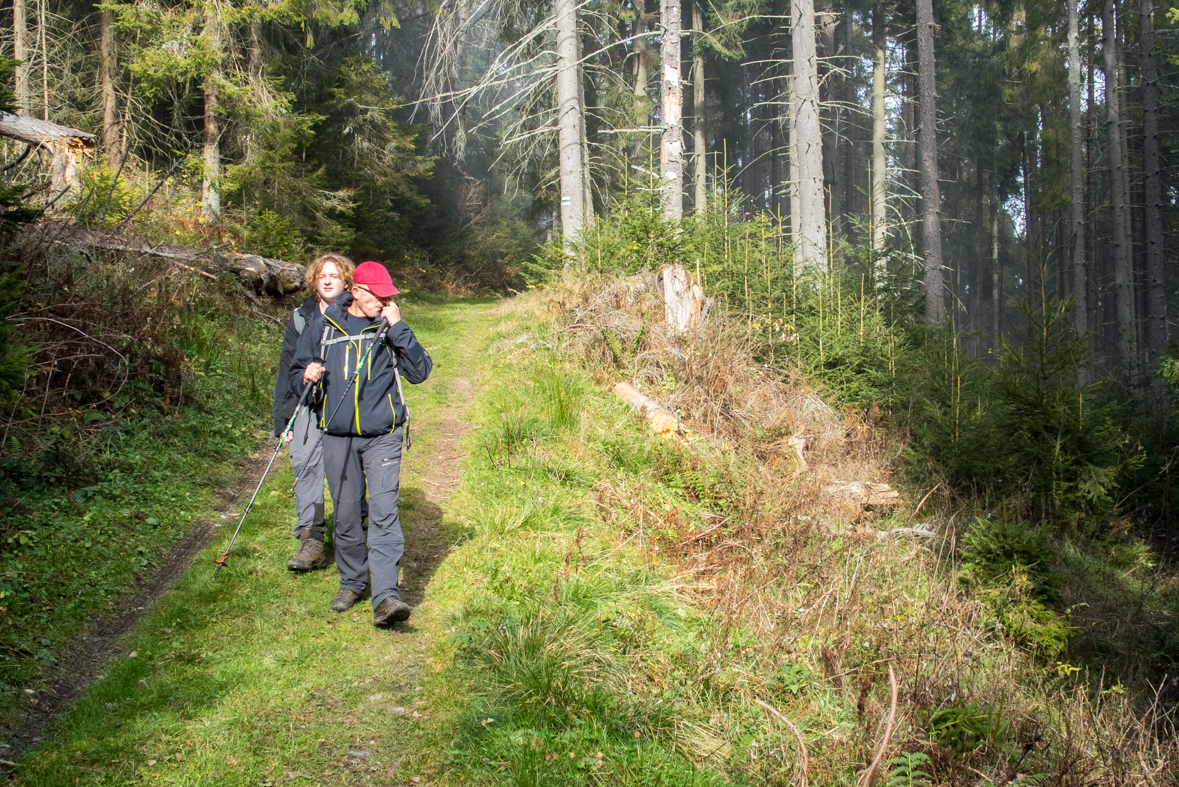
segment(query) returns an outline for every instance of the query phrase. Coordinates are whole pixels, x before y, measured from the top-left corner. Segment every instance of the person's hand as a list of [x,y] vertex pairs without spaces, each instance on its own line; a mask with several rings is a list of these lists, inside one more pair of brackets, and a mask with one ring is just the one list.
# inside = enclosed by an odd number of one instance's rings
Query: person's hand
[[290,443],[293,438],[293,430],[288,430],[283,439],[283,443]]
[[394,325],[401,319],[399,308],[395,303],[391,302],[382,308],[381,313],[381,317],[386,320],[390,326]]
[[325,369],[323,365],[318,363],[312,362],[305,369],[303,376],[303,381],[305,384],[319,381]]

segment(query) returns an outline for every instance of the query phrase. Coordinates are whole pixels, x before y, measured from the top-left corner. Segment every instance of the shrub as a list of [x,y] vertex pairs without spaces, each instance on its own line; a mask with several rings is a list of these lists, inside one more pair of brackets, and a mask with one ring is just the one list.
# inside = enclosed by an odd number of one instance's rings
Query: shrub
[[270,258],[293,260],[299,257],[303,244],[301,234],[291,221],[270,210],[265,210],[254,219],[246,233],[244,241],[246,247],[251,253]]
[[983,602],[1005,634],[1018,643],[1049,657],[1056,655],[1066,646],[1071,633],[1068,617],[1053,612],[1047,605],[1058,598],[1063,577],[1052,570],[1047,525],[1033,527],[1025,523],[997,518],[992,520],[978,519],[961,540],[963,561],[959,579]]

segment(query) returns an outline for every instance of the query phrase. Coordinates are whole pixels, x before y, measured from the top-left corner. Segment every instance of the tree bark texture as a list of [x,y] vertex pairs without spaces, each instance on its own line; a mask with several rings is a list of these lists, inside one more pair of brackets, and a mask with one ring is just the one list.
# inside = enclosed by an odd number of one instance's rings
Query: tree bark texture
[[872,157],[870,186],[871,196],[871,233],[873,272],[877,289],[883,288],[888,275],[887,260],[884,252],[887,241],[887,163],[885,146],[886,132],[886,22],[884,15],[883,3],[878,0],[873,7],[873,71],[872,94]]
[[116,171],[120,168],[123,156],[116,91],[117,71],[117,54],[114,27],[114,11],[105,9],[100,16],[100,61],[103,120],[102,147],[108,166]]
[[[220,131],[217,114],[218,108],[218,89],[217,84],[220,77],[220,68],[216,65],[204,81],[204,128],[202,194],[202,209],[205,215],[211,218],[219,217],[221,211],[219,190],[221,176]],[[215,4],[211,4],[206,14],[204,33],[219,59],[222,51],[221,22]]]
[[632,52],[635,60],[634,69],[635,78],[633,92],[636,99],[636,106],[646,115],[646,104],[648,99],[647,52],[647,19],[645,11],[645,0],[638,0],[635,7],[636,13],[636,19],[634,25],[634,38],[632,42]]
[[922,232],[926,296],[926,319],[939,324],[945,319],[945,312],[940,223],[940,190],[938,182],[938,158],[936,128],[936,88],[933,32],[934,24],[932,0],[917,0],[917,32],[920,105],[919,135],[922,205],[923,209]]
[[1133,375],[1136,365],[1134,293],[1126,205],[1120,102],[1118,90],[1115,16],[1115,0],[1104,0],[1102,13],[1103,45],[1107,112],[1106,123],[1109,142],[1108,152],[1110,172],[1113,233],[1114,281],[1119,354],[1124,370]]
[[900,165],[899,178],[903,197],[900,201],[901,221],[907,225],[911,223],[916,215],[916,199],[918,194],[917,125],[917,56],[914,39],[909,37],[903,42],[904,62],[904,72],[901,79],[901,91],[902,95],[901,110],[902,129],[899,145],[898,157]]
[[16,67],[15,74],[15,87],[17,110],[23,114],[29,114],[29,80],[28,45],[27,14],[26,0],[13,0],[13,57],[20,62]]
[[661,77],[660,88],[662,128],[660,166],[663,216],[667,221],[677,222],[682,219],[683,207],[683,141],[680,37],[681,33],[681,15],[680,0],[661,0]]
[[[693,0],[693,21],[694,39],[692,77],[693,86],[693,159],[694,193],[694,211],[696,216],[704,217],[707,207],[707,160],[705,75],[703,49],[704,23],[702,0]],[[779,186],[775,184],[775,193]]]
[[575,0],[555,0],[558,66],[557,75],[558,132],[561,208],[561,221],[567,253],[571,253],[580,241],[585,219],[584,189],[583,180],[585,175],[581,139],[582,108],[580,100],[579,73],[579,43]]
[[[1081,64],[1079,40],[1078,0],[1068,0],[1068,41],[1069,61],[1068,65],[1070,120],[1070,159],[1072,204],[1071,209],[1071,231],[1074,307],[1074,331],[1078,340],[1083,340],[1087,333],[1087,279],[1085,249],[1084,177],[1085,167],[1083,152],[1081,101]],[[1081,383],[1085,382],[1086,371],[1081,369]]]
[[[840,45],[839,18],[827,7],[818,13],[819,40],[821,44],[821,55],[820,66],[822,153],[824,172],[824,200],[828,246],[835,257],[840,254],[839,241],[842,237],[842,222],[843,204],[838,153],[841,130],[841,118],[838,98],[843,78],[837,67]],[[831,263],[836,267],[840,267],[840,261],[834,258]]]
[[819,93],[813,0],[791,0],[791,10],[794,76],[793,82],[792,157],[796,179],[798,224],[795,239],[795,273],[818,273],[824,269],[825,253],[824,246],[825,234],[824,221],[822,139],[819,115]]
[[[1166,299],[1162,218],[1162,177],[1160,159],[1158,111],[1158,71],[1155,48],[1153,0],[1141,0],[1141,56],[1143,119],[1143,142],[1145,181],[1145,217],[1147,320],[1146,343],[1148,368],[1153,369],[1166,351],[1167,336],[1166,315]],[[1157,374],[1151,374],[1152,405],[1156,415],[1164,415],[1166,411],[1166,386]]]

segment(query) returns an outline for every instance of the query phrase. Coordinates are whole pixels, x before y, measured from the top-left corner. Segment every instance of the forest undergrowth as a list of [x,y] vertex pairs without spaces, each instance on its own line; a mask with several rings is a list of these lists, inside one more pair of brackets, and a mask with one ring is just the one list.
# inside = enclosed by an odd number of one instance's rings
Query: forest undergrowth
[[7,512],[0,532],[0,648],[5,668],[0,678],[0,723],[9,727],[32,698],[24,692],[90,628],[145,602],[130,594],[194,528],[196,519],[236,476],[236,463],[264,440],[280,329],[246,300],[235,281],[212,283],[167,261],[105,255],[101,257],[25,247],[20,258],[21,281],[9,306],[9,321],[19,327],[22,343],[5,349],[21,358],[21,381],[6,391],[0,415],[0,498]]
[[[966,493],[904,467],[921,441],[898,427],[892,401],[834,410],[824,400],[841,401],[793,360],[769,357],[758,331],[783,325],[715,302],[700,329],[681,337],[668,331],[653,273],[571,273],[521,303],[489,350],[503,369],[478,399],[467,478],[457,497],[467,532],[435,580],[441,602],[454,610],[430,691],[443,711],[439,737],[455,783],[786,784],[1174,784],[1179,760],[1172,678],[1158,674],[1158,652],[1130,657],[1134,632],[1159,634],[1175,611],[1175,574],[1138,539],[1105,539],[1018,517],[1024,502]],[[658,438],[608,388],[620,380],[629,380],[678,416],[689,436]],[[864,507],[833,491],[846,482],[889,482],[903,492],[897,505]],[[878,347],[891,338],[869,323]],[[806,330],[803,317],[787,331]]]

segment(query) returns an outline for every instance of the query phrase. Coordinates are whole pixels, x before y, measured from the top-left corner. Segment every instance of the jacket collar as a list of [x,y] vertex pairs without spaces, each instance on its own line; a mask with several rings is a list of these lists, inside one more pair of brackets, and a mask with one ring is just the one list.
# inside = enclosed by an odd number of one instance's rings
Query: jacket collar
[[324,316],[333,319],[337,324],[342,324],[345,318],[346,309],[354,299],[350,292],[344,292],[331,303],[324,312]]

